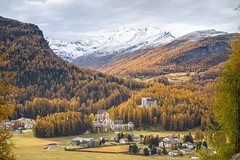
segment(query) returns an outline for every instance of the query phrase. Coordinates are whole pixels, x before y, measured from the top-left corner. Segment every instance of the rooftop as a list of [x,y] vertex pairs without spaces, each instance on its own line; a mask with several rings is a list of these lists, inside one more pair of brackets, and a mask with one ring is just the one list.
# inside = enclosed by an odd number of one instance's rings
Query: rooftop
[[78,137],[71,139],[74,141],[80,140],[78,141],[90,141],[95,139],[93,138],[87,138]]
[[115,120],[112,122],[117,123],[123,123],[123,120]]
[[156,101],[156,99],[147,99],[147,101]]
[[177,153],[180,151],[177,150],[173,150],[169,152]]
[[107,113],[107,110],[99,110],[98,109],[97,114],[100,114]]

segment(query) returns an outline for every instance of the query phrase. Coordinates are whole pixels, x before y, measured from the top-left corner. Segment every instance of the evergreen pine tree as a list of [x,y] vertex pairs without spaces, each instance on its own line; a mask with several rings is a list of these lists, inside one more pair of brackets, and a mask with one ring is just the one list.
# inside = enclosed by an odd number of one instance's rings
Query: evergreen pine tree
[[[236,153],[240,153],[240,145],[239,147],[240,141],[239,137],[240,135],[239,128],[240,122],[239,116],[240,108],[240,37],[238,36],[231,41],[231,54],[230,58],[225,65],[223,72],[221,73],[219,85],[217,87],[217,92],[215,96],[215,100],[213,110],[218,126],[211,130],[209,130],[209,141],[214,150],[216,150],[217,155],[212,155],[216,159],[222,160],[229,159]],[[210,159],[211,155],[202,152],[200,154],[201,159]]]

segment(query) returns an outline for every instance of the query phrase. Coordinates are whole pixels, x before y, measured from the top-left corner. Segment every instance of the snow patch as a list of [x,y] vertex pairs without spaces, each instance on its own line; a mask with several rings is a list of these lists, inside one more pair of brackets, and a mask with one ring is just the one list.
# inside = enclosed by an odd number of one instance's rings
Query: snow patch
[[229,34],[227,32],[217,31],[213,29],[208,30],[198,31],[192,32],[176,39],[177,40],[181,40],[196,41],[201,40],[208,37],[213,37],[221,35],[224,35]]
[[59,40],[46,38],[49,43],[50,47],[54,52],[56,54],[66,60],[71,62],[78,57],[85,55],[93,54],[95,56],[104,56],[122,52],[127,51],[129,52],[160,44],[164,44],[172,41],[174,38],[171,33],[163,30],[159,27],[155,26],[146,26],[148,27],[139,28],[123,27],[115,31],[97,38],[89,39],[85,39],[74,42],[67,42]]

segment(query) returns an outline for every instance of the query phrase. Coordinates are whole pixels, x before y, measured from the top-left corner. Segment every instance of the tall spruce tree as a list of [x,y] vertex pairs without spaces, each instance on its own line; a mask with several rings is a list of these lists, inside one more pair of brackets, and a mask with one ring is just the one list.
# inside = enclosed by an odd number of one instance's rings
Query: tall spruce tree
[[[231,53],[230,58],[227,62],[223,71],[220,76],[220,80],[216,90],[215,101],[213,106],[213,110],[216,120],[218,124],[214,131],[210,129],[210,143],[214,150],[216,150],[216,155],[212,154],[212,157],[222,160],[231,159],[232,155],[240,152],[240,138],[239,134],[240,126],[240,121],[239,117],[240,113],[240,36],[236,36],[231,42]],[[200,156],[202,155],[201,159],[210,159],[210,155],[206,156],[206,154],[201,154],[204,152],[201,152]]]

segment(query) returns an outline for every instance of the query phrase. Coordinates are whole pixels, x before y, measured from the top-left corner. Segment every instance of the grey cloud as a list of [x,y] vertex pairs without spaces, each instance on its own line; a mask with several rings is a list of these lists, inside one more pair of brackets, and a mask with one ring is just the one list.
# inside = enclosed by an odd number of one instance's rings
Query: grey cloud
[[198,2],[191,0],[140,0],[132,1],[122,0],[118,1],[114,0],[35,0],[11,0],[0,0],[0,15],[5,17],[17,19],[26,22],[38,24],[44,32],[46,36],[66,40],[75,40],[83,38],[87,35],[90,35],[85,33],[97,33],[96,30],[113,30],[123,26],[133,25],[134,26],[142,26],[151,24],[170,28],[162,28],[171,32],[172,32],[178,36],[197,29],[205,29],[214,28],[217,30],[221,30],[231,32],[236,32],[239,24],[240,24],[239,12],[234,9],[240,5],[236,0],[202,0]]

